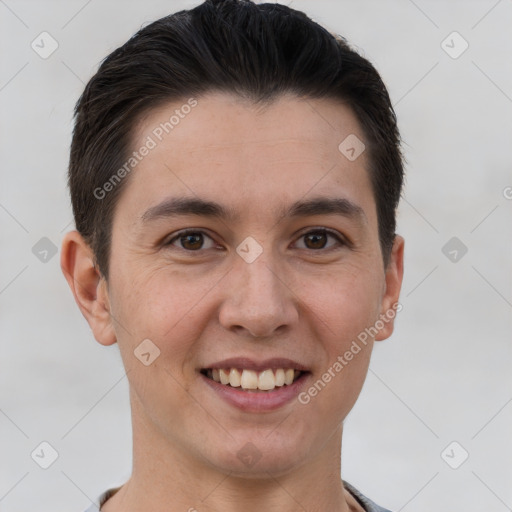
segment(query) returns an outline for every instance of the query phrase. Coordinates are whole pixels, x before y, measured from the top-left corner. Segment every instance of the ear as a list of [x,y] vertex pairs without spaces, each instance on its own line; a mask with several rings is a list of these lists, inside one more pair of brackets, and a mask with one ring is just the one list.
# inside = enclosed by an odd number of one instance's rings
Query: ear
[[395,236],[389,262],[385,272],[385,288],[381,303],[380,318],[384,326],[380,329],[375,338],[375,342],[387,339],[392,334],[394,327],[394,320],[397,312],[401,310],[401,306],[398,301],[402,284],[403,276],[404,238],[396,234]]
[[76,229],[66,234],[62,242],[60,263],[62,271],[70,287],[76,302],[92,330],[95,338],[99,343],[106,346],[111,345],[117,341],[111,318],[107,284],[105,279],[95,267],[93,252]]

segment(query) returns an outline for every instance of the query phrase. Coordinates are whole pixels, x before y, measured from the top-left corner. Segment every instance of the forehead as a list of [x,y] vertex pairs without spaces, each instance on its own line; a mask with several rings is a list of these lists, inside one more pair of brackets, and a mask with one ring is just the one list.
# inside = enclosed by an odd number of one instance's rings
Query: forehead
[[[153,138],[158,146],[179,143],[181,149],[187,151],[190,155],[207,150],[213,154],[227,154],[226,149],[242,150],[245,145],[255,146],[264,144],[267,155],[272,156],[272,148],[278,155],[281,150],[280,145],[300,140],[303,155],[312,156],[317,153],[333,150],[333,138],[342,140],[349,135],[357,135],[360,140],[364,139],[361,127],[351,108],[345,103],[331,99],[300,98],[287,93],[277,97],[271,101],[257,104],[229,93],[211,92],[196,99],[189,98],[163,105],[147,112],[134,129],[136,141],[142,141],[147,137]],[[337,143],[334,149],[339,152]]]
[[140,121],[134,132],[133,148],[136,152],[144,146],[151,147],[135,166],[116,209],[116,214],[121,208],[133,223],[141,222],[145,211],[170,195],[193,197],[225,203],[237,218],[244,214],[256,215],[259,210],[281,212],[293,202],[308,195],[328,195],[340,197],[362,204],[363,209],[371,208],[372,192],[367,170],[367,156],[365,150],[355,159],[347,158],[345,141],[360,143],[355,149],[360,152],[365,138],[356,117],[348,106],[334,100],[302,99],[292,96],[283,96],[270,104],[258,105],[229,94],[211,93],[191,101],[173,102],[148,112]]

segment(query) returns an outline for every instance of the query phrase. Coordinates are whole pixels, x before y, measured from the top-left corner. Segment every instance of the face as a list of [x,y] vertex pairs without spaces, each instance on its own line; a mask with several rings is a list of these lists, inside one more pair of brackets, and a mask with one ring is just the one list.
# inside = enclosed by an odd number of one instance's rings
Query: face
[[[105,344],[117,341],[128,376],[135,425],[195,460],[221,470],[255,475],[269,470],[276,475],[319,458],[328,438],[337,432],[358,397],[367,372],[373,341],[389,337],[394,323],[390,314],[375,336],[360,336],[391,310],[398,299],[402,275],[403,240],[397,236],[389,267],[384,269],[379,241],[376,206],[369,178],[367,151],[350,160],[338,146],[349,136],[366,139],[349,107],[331,100],[302,100],[288,95],[263,108],[228,95],[213,93],[199,98],[168,134],[159,129],[181,105],[174,103],[150,112],[137,127],[134,148],[156,143],[130,174],[115,211],[107,299],[110,314],[107,321],[90,321],[97,340]],[[245,391],[215,381],[219,368],[244,370],[240,375],[245,385],[277,386],[271,391]],[[294,384],[280,384],[280,369],[301,369]],[[247,453],[261,459],[253,466],[247,463]],[[246,370],[273,370],[271,375]]]

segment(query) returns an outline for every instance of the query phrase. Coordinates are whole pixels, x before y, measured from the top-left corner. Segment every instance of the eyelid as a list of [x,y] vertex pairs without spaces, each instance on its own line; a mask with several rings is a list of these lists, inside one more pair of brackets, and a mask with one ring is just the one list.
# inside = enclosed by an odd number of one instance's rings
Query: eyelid
[[[176,233],[170,238],[162,244],[164,247],[171,246],[173,242],[180,239],[180,238],[190,234],[201,234],[209,238],[214,242],[215,242],[214,238],[208,234],[208,232],[203,229],[199,228],[196,229],[192,228],[187,228]],[[193,252],[200,252],[200,250],[194,251],[188,250],[181,248],[177,248],[183,251],[192,253]]]
[[[336,239],[340,246],[346,246],[351,247],[352,243],[343,235],[337,231],[321,226],[313,227],[315,226],[306,228],[304,231],[299,231],[297,238],[299,239],[310,233],[324,233],[331,236]],[[303,249],[312,252],[319,252],[317,253],[326,252],[335,249],[335,246],[327,249],[320,249],[316,250],[312,249]]]
[[[312,227],[311,226],[299,232],[295,235],[298,240],[308,234],[321,232],[331,236],[337,240],[339,246],[343,246],[352,247],[352,243],[342,234],[334,230],[322,226]],[[214,238],[208,234],[208,232],[201,228],[193,229],[195,228],[188,228],[175,233],[168,241],[163,243],[163,247],[171,246],[176,240],[189,234],[201,234],[209,238],[214,242],[215,242]],[[300,250],[305,250],[311,252],[328,252],[336,247],[332,247],[327,249],[310,249],[306,248]],[[184,252],[193,253],[197,253],[204,252],[200,249],[194,251],[176,247]]]

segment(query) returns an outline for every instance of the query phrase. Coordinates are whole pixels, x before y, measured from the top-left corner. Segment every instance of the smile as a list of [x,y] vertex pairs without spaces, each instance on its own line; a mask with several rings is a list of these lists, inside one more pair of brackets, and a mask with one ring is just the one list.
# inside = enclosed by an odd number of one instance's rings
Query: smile
[[260,372],[248,369],[227,368],[219,369],[216,368],[212,369],[204,369],[200,372],[210,379],[223,385],[235,388],[240,388],[245,391],[262,392],[267,392],[283,386],[289,386],[299,378],[304,372],[290,368],[267,369]]

